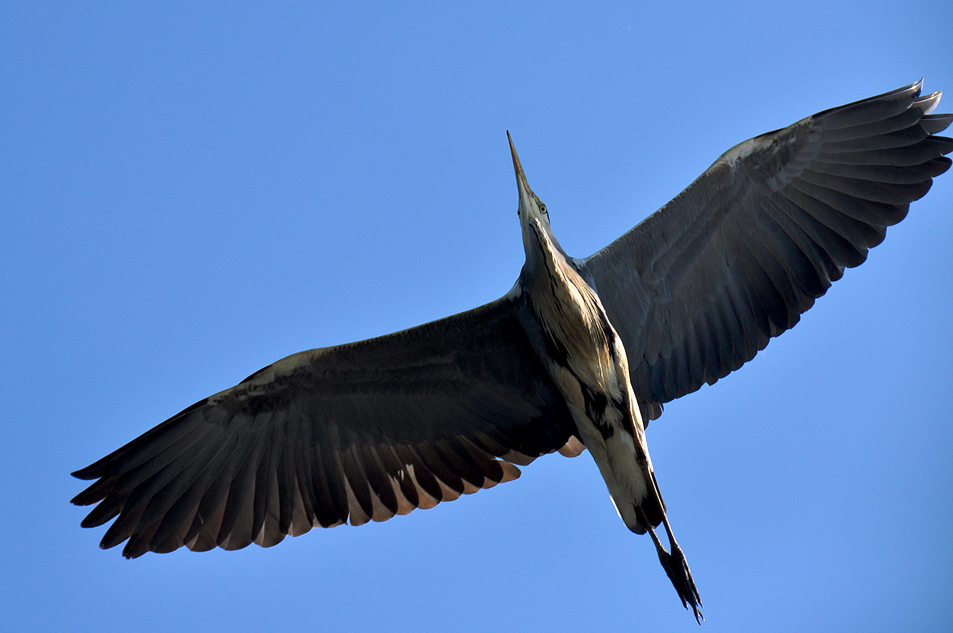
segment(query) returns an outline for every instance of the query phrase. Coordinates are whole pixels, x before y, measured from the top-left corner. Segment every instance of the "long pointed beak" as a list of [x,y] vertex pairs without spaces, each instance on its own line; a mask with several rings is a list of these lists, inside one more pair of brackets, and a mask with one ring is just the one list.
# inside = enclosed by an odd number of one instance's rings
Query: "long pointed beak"
[[509,132],[507,130],[507,136],[509,143],[515,171],[521,204],[528,196],[528,194],[531,190],[529,186],[519,158]]

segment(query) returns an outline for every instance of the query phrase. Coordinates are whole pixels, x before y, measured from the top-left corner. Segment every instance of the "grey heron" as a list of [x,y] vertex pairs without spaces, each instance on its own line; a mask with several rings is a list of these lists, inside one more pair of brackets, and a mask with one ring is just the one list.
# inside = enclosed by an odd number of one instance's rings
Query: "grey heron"
[[[553,234],[545,205],[531,189],[510,139],[519,196],[518,207],[526,261],[513,288],[496,301],[457,315],[378,338],[294,354],[189,407],[73,476],[94,482],[71,501],[78,505],[96,505],[81,524],[89,528],[113,521],[100,542],[105,549],[127,541],[122,554],[132,559],[149,551],[240,549],[253,542],[266,547],[313,528],[381,521],[518,478],[519,467],[555,450],[570,457],[589,449],[625,526],[637,533],[649,533],[664,568],[683,603],[700,620],[701,601],[686,560],[672,532],[645,439],[645,427],[660,416],[663,404],[715,382],[754,357],[772,338],[791,328],[846,269],[863,263],[868,252],[949,167],[953,140],[939,136],[953,116],[932,114],[941,93],[920,96],[920,83],[810,116],[787,127],[755,137],[729,150],[677,197],[602,250],[587,258],[568,257]],[[668,548],[655,533],[664,525]]]

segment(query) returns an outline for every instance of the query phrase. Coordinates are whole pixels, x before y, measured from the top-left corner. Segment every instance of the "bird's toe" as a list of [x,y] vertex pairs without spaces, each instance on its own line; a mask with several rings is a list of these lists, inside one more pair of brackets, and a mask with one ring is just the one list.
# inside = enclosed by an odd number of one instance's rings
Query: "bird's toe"
[[700,611],[702,603],[684,553],[678,545],[674,544],[671,555],[663,550],[659,552],[660,561],[666,573],[676,590],[685,608],[691,608],[699,625],[704,618]]

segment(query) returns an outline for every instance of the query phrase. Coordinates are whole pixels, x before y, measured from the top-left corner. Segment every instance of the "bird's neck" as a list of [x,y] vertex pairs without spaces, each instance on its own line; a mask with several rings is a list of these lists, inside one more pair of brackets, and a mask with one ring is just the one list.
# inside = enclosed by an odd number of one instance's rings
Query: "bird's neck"
[[601,356],[611,354],[611,328],[597,295],[581,277],[564,254],[552,245],[545,234],[535,233],[530,236],[536,249],[528,254],[521,277],[521,283],[550,346],[555,349],[549,350],[564,363],[573,364],[572,359],[589,358],[594,352]]

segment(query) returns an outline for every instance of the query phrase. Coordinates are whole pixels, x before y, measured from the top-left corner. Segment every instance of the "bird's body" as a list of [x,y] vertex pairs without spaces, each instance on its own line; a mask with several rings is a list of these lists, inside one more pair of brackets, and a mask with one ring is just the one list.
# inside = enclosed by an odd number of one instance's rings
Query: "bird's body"
[[[674,538],[652,467],[642,421],[631,385],[625,348],[610,321],[596,291],[584,279],[553,236],[545,206],[529,187],[515,149],[510,141],[519,192],[519,207],[526,257],[516,288],[526,296],[533,319],[523,320],[529,339],[537,341],[535,347],[541,362],[562,396],[575,424],[576,434],[590,451],[607,486],[613,504],[629,529],[640,534],[650,531],[662,563],[685,606],[690,605],[697,619],[701,618],[699,596],[683,553]],[[665,549],[652,530],[664,521],[672,552]]]
[[[713,382],[747,362],[774,337],[792,327],[844,271],[863,262],[868,252],[949,167],[953,141],[936,135],[950,124],[953,115],[932,115],[940,93],[920,97],[920,83],[824,112],[735,146],[670,203],[604,249],[584,260],[568,257],[553,234],[545,206],[530,189],[511,141],[526,262],[513,289],[500,299],[470,311],[376,339],[294,354],[261,370],[235,386],[199,402],[74,475],[96,481],[72,501],[81,505],[98,504],[82,523],[89,528],[115,519],[101,542],[106,548],[128,540],[123,553],[131,558],[152,551],[270,546],[315,527],[380,521],[517,478],[520,466],[555,450],[571,457],[588,448],[627,527],[637,533],[649,532],[664,568],[683,602],[700,619],[700,600],[684,555],[672,532],[647,447],[645,428],[667,402]],[[654,530],[664,523],[670,551],[664,547]]]
[[[605,480],[614,502],[629,528],[644,534],[645,529],[633,512],[646,498],[649,490],[651,467],[644,435],[644,428],[630,385],[627,359],[624,348],[594,291],[570,266],[556,260],[563,270],[552,276],[551,288],[530,293],[545,345],[543,357],[547,371],[564,398],[584,444],[589,449]],[[545,302],[545,308],[537,311],[536,304]],[[559,314],[558,322],[550,318],[552,314]]]

